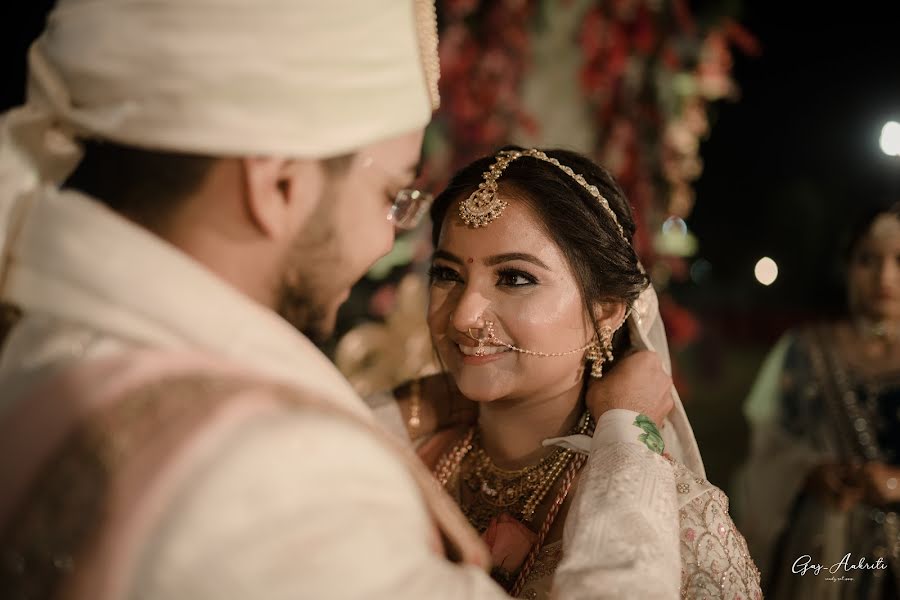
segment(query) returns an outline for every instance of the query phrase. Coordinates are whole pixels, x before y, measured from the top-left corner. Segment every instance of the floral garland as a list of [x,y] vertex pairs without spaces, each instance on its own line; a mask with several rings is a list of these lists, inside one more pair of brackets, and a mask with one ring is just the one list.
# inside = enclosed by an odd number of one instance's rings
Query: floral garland
[[[620,0],[588,2],[576,40],[583,60],[578,84],[591,107],[597,139],[592,155],[615,175],[634,205],[639,220],[638,250],[649,263],[655,254],[647,227],[660,225],[666,216],[688,217],[693,205],[692,182],[702,173],[699,142],[708,132],[707,103],[738,94],[731,77],[733,45],[748,53],[757,52],[756,41],[731,19],[723,18],[705,28],[698,25],[684,0]],[[571,6],[576,0],[439,0],[442,107],[430,128],[427,150],[429,181],[438,188],[456,169],[510,141],[517,129],[538,133],[542,124],[523,107],[520,90],[531,65],[532,40],[543,16],[561,5]]]
[[[533,0],[484,1],[480,0],[446,0],[438,3],[441,72],[440,87],[442,105],[429,131],[430,136],[440,135],[451,149],[449,162],[443,162],[437,172],[444,179],[476,157],[491,153],[508,140],[512,131],[518,126],[533,128],[535,123],[523,108],[520,93],[521,83],[529,67],[531,37],[530,32],[537,3]],[[443,159],[425,148],[429,162]]]

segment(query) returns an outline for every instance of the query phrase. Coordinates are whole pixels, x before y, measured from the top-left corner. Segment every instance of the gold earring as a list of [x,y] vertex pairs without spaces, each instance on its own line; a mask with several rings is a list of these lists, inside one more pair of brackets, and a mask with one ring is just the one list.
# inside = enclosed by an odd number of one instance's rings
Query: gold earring
[[602,366],[603,358],[600,352],[600,348],[596,342],[592,342],[588,347],[585,357],[587,363],[591,364],[591,377],[598,378],[602,377]]
[[599,339],[599,344],[595,341],[588,347],[586,355],[586,361],[591,363],[591,376],[598,379],[603,377],[603,364],[613,360],[612,345],[612,338],[613,332],[611,328],[607,327],[603,327],[600,332]]
[[613,332],[612,328],[606,326],[601,329],[601,339],[602,351],[607,361],[613,361],[612,342]]

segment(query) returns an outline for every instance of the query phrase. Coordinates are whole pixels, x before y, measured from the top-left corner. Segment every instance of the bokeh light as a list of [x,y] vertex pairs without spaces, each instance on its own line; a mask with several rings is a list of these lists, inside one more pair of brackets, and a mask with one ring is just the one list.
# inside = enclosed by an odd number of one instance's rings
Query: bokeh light
[[754,273],[757,281],[763,285],[768,286],[775,282],[778,276],[778,267],[776,262],[772,259],[768,257],[763,257],[755,265]]
[[893,121],[889,121],[883,126],[879,142],[882,151],[889,156],[896,156],[900,157],[900,123]]

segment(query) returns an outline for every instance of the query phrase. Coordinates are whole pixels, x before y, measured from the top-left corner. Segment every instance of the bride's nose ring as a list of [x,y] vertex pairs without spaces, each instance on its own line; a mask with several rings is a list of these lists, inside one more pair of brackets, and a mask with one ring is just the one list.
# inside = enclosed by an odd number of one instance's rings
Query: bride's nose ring
[[485,337],[476,337],[472,332],[473,330],[479,328],[468,328],[467,333],[473,340],[477,341],[478,344],[475,350],[475,356],[484,356],[486,351],[485,342],[494,342],[494,325],[492,321],[485,321],[484,329],[486,333]]

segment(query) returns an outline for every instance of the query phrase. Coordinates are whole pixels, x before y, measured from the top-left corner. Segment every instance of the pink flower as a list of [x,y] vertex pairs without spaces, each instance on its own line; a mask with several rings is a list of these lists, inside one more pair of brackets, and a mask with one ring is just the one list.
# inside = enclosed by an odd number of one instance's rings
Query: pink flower
[[511,573],[517,571],[522,565],[537,540],[537,535],[513,517],[506,513],[503,513],[492,519],[482,537],[488,546],[491,554],[493,567],[499,567]]
[[687,541],[692,542],[694,541],[695,537],[695,532],[692,528],[688,528],[684,533],[684,537]]

